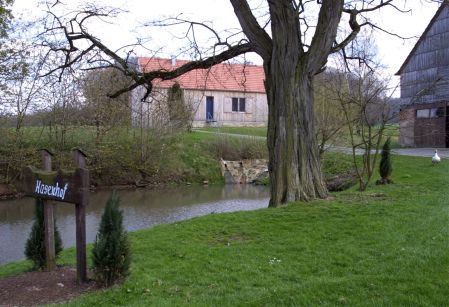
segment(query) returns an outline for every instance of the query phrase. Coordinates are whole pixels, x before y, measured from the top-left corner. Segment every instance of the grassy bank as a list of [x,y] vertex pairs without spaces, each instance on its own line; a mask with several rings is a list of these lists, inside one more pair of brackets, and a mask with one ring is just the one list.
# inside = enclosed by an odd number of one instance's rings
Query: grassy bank
[[[170,133],[152,130],[144,130],[122,127],[109,130],[99,137],[94,127],[69,127],[65,133],[62,142],[60,133],[56,135],[55,128],[51,130],[47,127],[26,127],[18,137],[13,129],[0,128],[0,183],[13,182],[18,176],[23,167],[29,165],[40,165],[39,149],[48,148],[54,153],[53,164],[55,169],[60,167],[65,169],[73,167],[71,152],[72,148],[78,147],[84,150],[88,155],[87,161],[91,176],[91,183],[96,186],[131,185],[186,183],[202,183],[205,179],[210,183],[223,183],[219,162],[221,158],[229,160],[235,160],[257,158],[267,158],[266,140],[255,137],[241,138],[197,131],[190,133]],[[226,128],[228,132],[232,131],[253,136],[266,132],[266,128]],[[333,167],[328,169],[333,172]]]
[[[333,195],[333,199],[306,203],[295,203],[283,208],[211,215],[131,233],[133,259],[131,275],[125,283],[117,287],[86,295],[71,302],[73,306],[109,305],[200,306],[319,305],[397,306],[402,305],[420,305],[427,306],[446,305],[449,292],[449,223],[448,184],[449,163],[445,159],[440,165],[432,166],[429,159],[410,157],[394,157],[394,186],[370,186],[366,194],[351,190]],[[25,262],[0,267],[0,276],[15,274],[27,268]],[[62,263],[74,263],[74,250],[63,251]]]
[[[99,136],[94,127],[69,127],[65,133],[62,141],[60,133],[56,134],[54,128],[26,127],[18,136],[13,129],[0,128],[0,183],[14,180],[25,165],[40,165],[38,150],[45,148],[50,149],[55,155],[53,159],[54,167],[71,168],[72,164],[71,150],[75,147],[82,148],[88,155],[88,166],[91,172],[91,183],[99,186],[122,185],[132,185],[138,183],[158,184],[207,181],[211,183],[222,182],[218,155],[225,145],[227,152],[238,153],[234,156],[239,159],[241,142],[217,142],[217,137],[211,134],[199,133],[167,133],[166,131],[142,130],[123,127],[112,129]],[[254,140],[260,145],[254,147],[255,151],[250,152],[250,156],[265,156],[265,140]]]

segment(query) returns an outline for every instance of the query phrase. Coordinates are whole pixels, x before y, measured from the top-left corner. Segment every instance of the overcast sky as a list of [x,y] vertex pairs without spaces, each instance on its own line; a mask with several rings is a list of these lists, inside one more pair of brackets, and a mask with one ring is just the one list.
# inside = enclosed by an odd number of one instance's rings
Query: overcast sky
[[[177,45],[176,41],[173,36],[180,33],[167,33],[159,29],[151,31],[140,26],[146,21],[159,19],[163,16],[173,16],[181,13],[185,16],[201,21],[210,21],[216,29],[238,28],[238,23],[229,0],[167,0],[163,1],[157,0],[150,1],[134,0],[96,0],[95,3],[120,7],[128,11],[109,23],[94,24],[95,32],[106,44],[117,48],[123,45],[135,42],[136,34],[141,37],[146,36],[150,38],[152,49],[161,48],[160,56],[169,57]],[[371,15],[379,24],[388,29],[405,37],[416,37],[408,40],[403,40],[393,36],[380,33],[376,34],[379,57],[388,68],[387,72],[392,75],[397,71],[435,13],[438,7],[437,3],[429,3],[422,0],[405,0],[407,8],[413,9],[408,13],[399,13],[391,9],[384,9]],[[14,14],[24,14],[24,16],[33,16],[44,10],[38,6],[38,0],[15,0],[14,9]],[[62,0],[62,2],[73,7],[88,2],[79,0]],[[398,7],[404,8],[404,0],[397,0]],[[249,59],[259,64],[261,60],[254,56]],[[146,55],[142,48],[139,55]],[[262,4],[264,0],[254,0]]]

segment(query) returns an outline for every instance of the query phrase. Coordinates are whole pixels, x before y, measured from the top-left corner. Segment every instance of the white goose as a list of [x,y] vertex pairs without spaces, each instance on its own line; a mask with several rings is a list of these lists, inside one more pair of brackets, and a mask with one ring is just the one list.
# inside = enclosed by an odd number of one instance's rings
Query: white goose
[[433,157],[432,158],[432,163],[435,164],[439,163],[441,160],[441,159],[438,154],[436,149],[435,152],[435,153]]

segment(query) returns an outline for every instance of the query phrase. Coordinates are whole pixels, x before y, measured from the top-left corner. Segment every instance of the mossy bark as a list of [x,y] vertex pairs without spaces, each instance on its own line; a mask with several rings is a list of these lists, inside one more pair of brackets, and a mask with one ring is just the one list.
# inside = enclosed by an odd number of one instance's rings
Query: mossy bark
[[275,207],[288,202],[301,200],[305,201],[317,198],[325,198],[328,194],[321,170],[318,145],[315,136],[313,98],[313,78],[320,70],[325,63],[334,39],[341,13],[337,8],[341,8],[341,3],[327,4],[320,12],[320,19],[318,26],[323,29],[321,33],[317,33],[310,49],[306,52],[301,42],[300,27],[296,12],[291,6],[284,1],[270,3],[270,11],[272,30],[272,47],[270,56],[264,58],[264,67],[266,78],[265,84],[269,108],[268,129],[267,135],[269,155],[269,167],[271,187],[271,197],[269,206]]
[[[270,206],[275,207],[281,204],[298,200],[305,201],[316,198],[323,198],[327,196],[327,191],[321,171],[318,146],[314,133],[313,108],[313,90],[311,77],[297,72],[304,68],[297,60],[287,57],[276,57],[277,61],[281,60],[285,62],[283,65],[277,64],[266,70],[267,81],[267,92],[269,108],[268,133],[269,166],[271,187],[271,195]],[[285,67],[281,70],[275,69],[277,67]]]

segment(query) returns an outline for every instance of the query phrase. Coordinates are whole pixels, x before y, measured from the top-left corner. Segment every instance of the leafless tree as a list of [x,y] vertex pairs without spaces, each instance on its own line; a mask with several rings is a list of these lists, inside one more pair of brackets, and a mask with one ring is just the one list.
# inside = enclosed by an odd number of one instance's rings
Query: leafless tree
[[[49,16],[46,30],[42,37],[45,45],[55,52],[64,54],[64,61],[48,72],[69,70],[75,63],[83,61],[92,67],[114,66],[133,79],[133,84],[110,95],[115,97],[141,86],[145,87],[148,95],[152,89],[152,82],[157,79],[167,80],[175,78],[193,69],[204,69],[249,52],[256,52],[262,59],[266,77],[265,84],[269,108],[268,131],[269,166],[271,186],[271,195],[270,206],[278,206],[286,202],[326,197],[327,193],[320,167],[320,162],[314,124],[313,83],[314,76],[325,68],[329,54],[343,51],[364,26],[381,30],[380,26],[370,19],[371,14],[387,6],[400,10],[396,5],[400,0],[323,0],[319,1],[303,0],[280,0],[263,2],[261,6],[245,0],[230,0],[244,36],[233,32],[224,39],[209,24],[188,21],[180,18],[171,19],[173,24],[183,24],[187,26],[186,35],[197,59],[173,70],[137,71],[133,65],[129,65],[128,54],[120,57],[118,52],[108,47],[88,29],[88,22],[94,18],[106,18],[116,13],[116,10],[101,9],[91,5],[84,10],[72,14],[58,15],[55,10],[54,2],[48,5]],[[205,54],[197,54],[205,50],[196,43],[195,30],[200,28],[210,30],[215,41]],[[340,29],[346,23],[346,32]]]
[[61,80],[60,82],[56,82],[52,76],[47,77],[48,83],[42,91],[42,95],[45,101],[45,104],[40,111],[45,111],[46,115],[43,124],[43,128],[46,127],[48,132],[49,140],[56,151],[56,153],[61,153],[67,150],[67,139],[70,129],[81,120],[78,112],[74,112],[82,107],[81,86],[81,81],[76,77],[70,74],[66,74]]
[[32,51],[30,46],[25,43],[21,43],[15,47],[16,49],[13,56],[10,57],[10,62],[8,65],[10,70],[6,80],[4,86],[0,100],[3,105],[7,105],[13,112],[16,117],[16,131],[19,132],[24,124],[25,117],[27,113],[39,99],[38,95],[46,83],[43,79],[39,78],[42,67],[41,55]]
[[96,70],[90,71],[84,76],[84,80],[82,88],[83,93],[86,100],[84,108],[87,110],[90,118],[91,124],[96,127],[96,141],[98,145],[105,133],[115,127],[128,125],[131,118],[130,109],[131,97],[131,93],[122,94],[118,99],[110,99],[107,94],[127,86],[131,82],[124,75],[113,69],[105,69],[100,71]]
[[[389,98],[389,80],[382,79],[379,67],[372,61],[365,60],[353,65],[342,65],[341,68],[346,68],[345,73],[338,74],[338,81],[334,90],[334,94],[343,112],[351,146],[354,166],[359,182],[359,190],[364,191],[367,187],[374,174],[378,155],[384,135],[386,125],[391,119],[390,106],[388,102]],[[368,44],[364,44],[364,49],[370,48]],[[362,157],[361,161],[357,158],[360,154]]]
[[42,56],[38,50],[34,50],[27,42],[17,41],[11,50],[8,60],[4,63],[9,73],[4,74],[5,79],[2,80],[2,88],[0,92],[0,103],[6,112],[10,113],[15,122],[14,133],[6,133],[10,144],[9,153],[7,158],[6,181],[13,181],[19,170],[24,166],[25,160],[23,127],[25,123],[27,115],[39,105],[42,101],[42,90],[46,85],[46,80],[39,77],[42,67]]
[[340,75],[344,73],[333,69],[325,72],[317,76],[314,81],[314,94],[316,133],[320,156],[322,156],[327,149],[341,140],[346,125],[346,121],[343,110],[338,100],[338,95],[336,95],[335,90],[340,82]]

